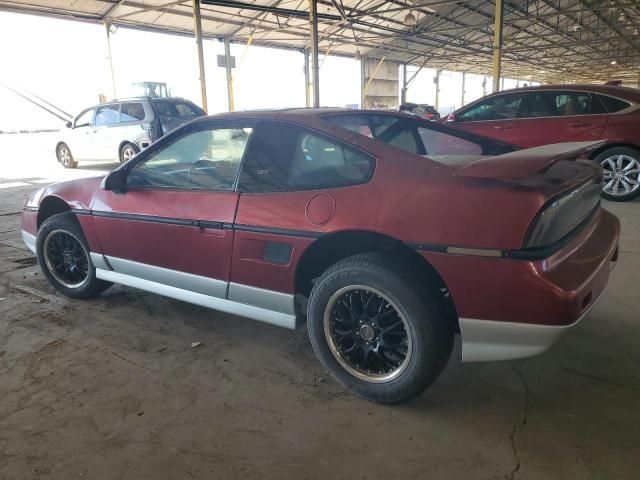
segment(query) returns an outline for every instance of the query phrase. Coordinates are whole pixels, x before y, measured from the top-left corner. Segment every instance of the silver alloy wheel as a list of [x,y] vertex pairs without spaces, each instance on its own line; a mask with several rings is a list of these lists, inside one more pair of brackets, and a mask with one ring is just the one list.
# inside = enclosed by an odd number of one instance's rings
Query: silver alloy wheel
[[640,161],[628,155],[620,154],[608,157],[601,161],[601,165],[604,171],[604,182],[603,189],[604,193],[614,196],[626,195],[635,191],[640,187]]
[[122,163],[126,163],[128,161],[134,156],[136,155],[136,151],[131,145],[127,145],[123,148],[122,153]]
[[358,379],[373,383],[386,383],[398,377],[406,370],[412,355],[412,336],[410,328],[399,308],[384,294],[371,286],[351,285],[338,290],[328,300],[324,315],[323,324],[325,338],[333,356],[344,369]]
[[70,164],[71,160],[71,154],[69,148],[65,145],[63,145],[59,147],[59,152],[58,156],[60,161],[64,166],[68,166]]
[[86,250],[78,238],[66,230],[58,229],[49,232],[43,243],[43,255],[47,269],[56,280],[65,287],[72,289],[76,289],[81,287],[89,281],[89,256]]

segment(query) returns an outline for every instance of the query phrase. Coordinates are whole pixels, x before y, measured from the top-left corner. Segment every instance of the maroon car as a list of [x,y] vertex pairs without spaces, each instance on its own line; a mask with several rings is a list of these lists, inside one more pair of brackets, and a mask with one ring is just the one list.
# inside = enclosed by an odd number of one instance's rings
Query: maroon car
[[600,147],[592,151],[589,158],[599,163],[604,170],[603,196],[609,200],[620,201],[630,200],[640,194],[640,90],[609,85],[550,85],[509,90],[489,95],[466,106],[449,115],[446,120],[451,126],[511,143],[525,148],[562,142],[578,141],[607,140]]
[[510,146],[408,115],[389,112],[302,109],[228,114],[195,120],[171,133],[104,177],[71,181],[48,186],[27,197],[22,217],[23,240],[36,255],[45,275],[55,288],[73,298],[91,298],[116,283],[293,329],[305,320],[317,358],[337,380],[357,395],[376,402],[397,403],[419,394],[437,378],[451,355],[455,333],[461,333],[464,361],[488,361],[521,358],[541,353],[584,316],[604,290],[618,249],[619,221],[600,206],[602,171],[594,162],[577,160],[601,146],[596,142],[563,144],[513,152]]

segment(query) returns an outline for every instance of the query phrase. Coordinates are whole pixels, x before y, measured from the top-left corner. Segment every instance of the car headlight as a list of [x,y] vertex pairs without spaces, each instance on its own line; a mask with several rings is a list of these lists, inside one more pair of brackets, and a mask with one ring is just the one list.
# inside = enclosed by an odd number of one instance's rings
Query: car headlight
[[524,248],[540,248],[547,247],[561,240],[572,232],[598,208],[600,202],[601,184],[597,181],[592,180],[577,188],[552,199],[538,214],[530,227],[525,239]]

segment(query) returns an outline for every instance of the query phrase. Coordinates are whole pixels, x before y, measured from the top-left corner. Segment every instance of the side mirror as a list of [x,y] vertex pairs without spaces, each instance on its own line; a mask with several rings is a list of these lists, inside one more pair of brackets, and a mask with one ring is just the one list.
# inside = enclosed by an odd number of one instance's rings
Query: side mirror
[[101,184],[101,189],[108,191],[112,191],[115,193],[126,193],[126,181],[128,173],[127,170],[122,169],[118,169],[113,171],[106,176],[103,180]]
[[446,121],[449,122],[454,122],[456,121],[456,117],[455,113],[451,113],[446,117]]
[[72,128],[72,123],[71,121],[67,121],[66,123],[65,121],[65,126],[68,128]]

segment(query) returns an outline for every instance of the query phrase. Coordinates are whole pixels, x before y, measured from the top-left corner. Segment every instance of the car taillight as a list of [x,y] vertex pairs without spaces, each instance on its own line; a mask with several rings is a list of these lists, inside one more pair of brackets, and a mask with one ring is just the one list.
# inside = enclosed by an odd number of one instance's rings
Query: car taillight
[[530,227],[525,239],[524,248],[541,248],[549,246],[561,240],[575,229],[597,209],[600,203],[601,186],[597,179],[593,179],[575,189],[563,194],[549,202],[538,214]]
[[424,118],[429,119],[427,120],[431,120],[433,117],[433,113],[431,112],[426,112],[423,117]]

